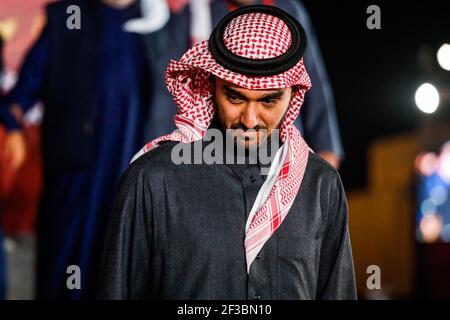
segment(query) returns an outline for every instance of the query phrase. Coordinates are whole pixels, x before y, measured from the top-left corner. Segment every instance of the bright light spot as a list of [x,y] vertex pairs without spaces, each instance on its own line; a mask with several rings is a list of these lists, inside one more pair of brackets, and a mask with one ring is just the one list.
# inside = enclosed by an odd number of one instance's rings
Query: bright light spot
[[422,112],[430,114],[436,111],[438,107],[440,98],[439,99],[439,94],[436,88],[432,84],[426,83],[420,86],[417,90],[415,96],[415,101],[417,106]]
[[439,215],[435,214],[431,214],[426,216],[425,216],[421,219],[419,227],[423,237],[423,240],[427,243],[435,242],[435,241],[439,239],[441,233],[442,227],[442,219]]
[[441,237],[444,242],[450,242],[450,224],[446,224],[442,229],[441,233]]
[[442,45],[437,52],[437,59],[440,66],[444,69],[448,71],[450,71],[450,44],[445,43],[445,44]]
[[433,200],[434,204],[435,204],[438,206],[442,205],[446,201],[448,196],[448,192],[446,188],[445,187],[441,185],[436,185],[438,186],[433,187],[430,192],[430,196]]
[[438,173],[446,182],[450,183],[450,143],[447,142],[442,148],[441,151],[439,158],[439,164]]
[[415,166],[417,171],[421,174],[425,176],[429,176],[433,174],[435,172],[437,164],[437,158],[436,154],[432,153],[421,153],[416,157],[415,162]]

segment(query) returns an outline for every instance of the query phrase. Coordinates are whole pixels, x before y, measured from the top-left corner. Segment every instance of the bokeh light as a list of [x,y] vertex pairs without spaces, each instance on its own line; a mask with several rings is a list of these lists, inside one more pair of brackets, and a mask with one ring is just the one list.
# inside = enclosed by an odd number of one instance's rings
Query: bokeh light
[[420,226],[419,226],[422,236],[423,241],[427,243],[431,243],[436,241],[440,238],[442,227],[443,227],[442,222],[442,218],[437,214],[430,214],[423,217],[420,222]]
[[444,186],[440,185],[437,185],[433,187],[430,192],[430,197],[433,201],[433,203],[437,206],[439,206],[443,204],[447,201],[448,196],[448,192],[446,188]]
[[441,237],[444,242],[450,242],[450,224],[446,224],[442,229],[441,233]]
[[433,174],[435,172],[437,164],[437,158],[436,154],[429,152],[426,153],[424,152],[418,155],[415,160],[415,165],[417,172],[424,176],[429,176]]
[[441,67],[442,68],[448,71],[450,71],[450,44],[446,43],[442,45],[437,52],[437,58],[438,62]]
[[422,112],[430,114],[435,112],[438,108],[440,99],[438,89],[437,91],[436,87],[429,83],[425,83],[420,86],[417,90],[415,96],[415,101],[417,106]]
[[438,174],[448,183],[450,183],[450,143],[448,142],[446,143],[445,143],[441,150],[440,156],[439,157]]

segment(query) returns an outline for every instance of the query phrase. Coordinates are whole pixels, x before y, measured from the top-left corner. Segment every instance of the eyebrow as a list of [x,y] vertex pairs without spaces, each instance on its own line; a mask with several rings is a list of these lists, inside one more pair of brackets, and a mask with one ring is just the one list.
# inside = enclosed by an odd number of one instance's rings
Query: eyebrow
[[258,99],[258,101],[269,99],[280,99],[283,95],[284,92],[282,91],[276,91],[278,92],[269,93],[264,95],[262,98]]
[[227,85],[224,85],[223,88],[227,95],[234,95],[244,100],[248,100],[248,98],[242,93],[238,91],[233,89]]
[[[278,90],[273,92],[265,94],[260,98],[256,101],[262,101],[268,99],[277,99],[281,98],[284,92],[280,90]],[[232,88],[227,85],[224,85],[223,88],[226,93],[226,94],[231,95],[231,94],[236,96],[244,100],[248,100],[248,97],[247,97],[242,93]]]

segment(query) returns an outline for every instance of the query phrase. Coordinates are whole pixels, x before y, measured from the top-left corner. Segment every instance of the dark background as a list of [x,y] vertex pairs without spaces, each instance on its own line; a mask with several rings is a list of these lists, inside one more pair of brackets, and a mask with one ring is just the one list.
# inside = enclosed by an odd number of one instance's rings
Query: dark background
[[[427,116],[415,106],[414,95],[417,88],[424,82],[431,82],[437,86],[436,79],[441,83],[444,96],[448,94],[450,73],[438,67],[436,57],[437,49],[445,42],[450,43],[450,1],[371,1],[319,1],[305,0],[303,2],[309,12],[316,31],[335,97],[338,118],[346,156],[341,168],[341,175],[346,189],[358,189],[366,186],[367,148],[372,140],[385,136],[414,131]],[[372,4],[378,5],[381,10],[381,30],[369,30],[366,26],[366,20],[371,15],[366,13],[367,7]],[[448,109],[441,105],[439,113],[448,113]],[[429,58],[429,64],[424,63],[425,58]]]

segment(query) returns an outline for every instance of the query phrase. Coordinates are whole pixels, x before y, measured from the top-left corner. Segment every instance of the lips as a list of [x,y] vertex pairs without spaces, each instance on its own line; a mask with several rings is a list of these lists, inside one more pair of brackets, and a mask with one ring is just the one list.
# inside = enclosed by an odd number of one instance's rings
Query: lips
[[245,130],[245,131],[242,129],[235,129],[237,130],[233,130],[233,135],[238,138],[246,138],[253,139],[258,137],[259,135],[259,131],[251,130]]

